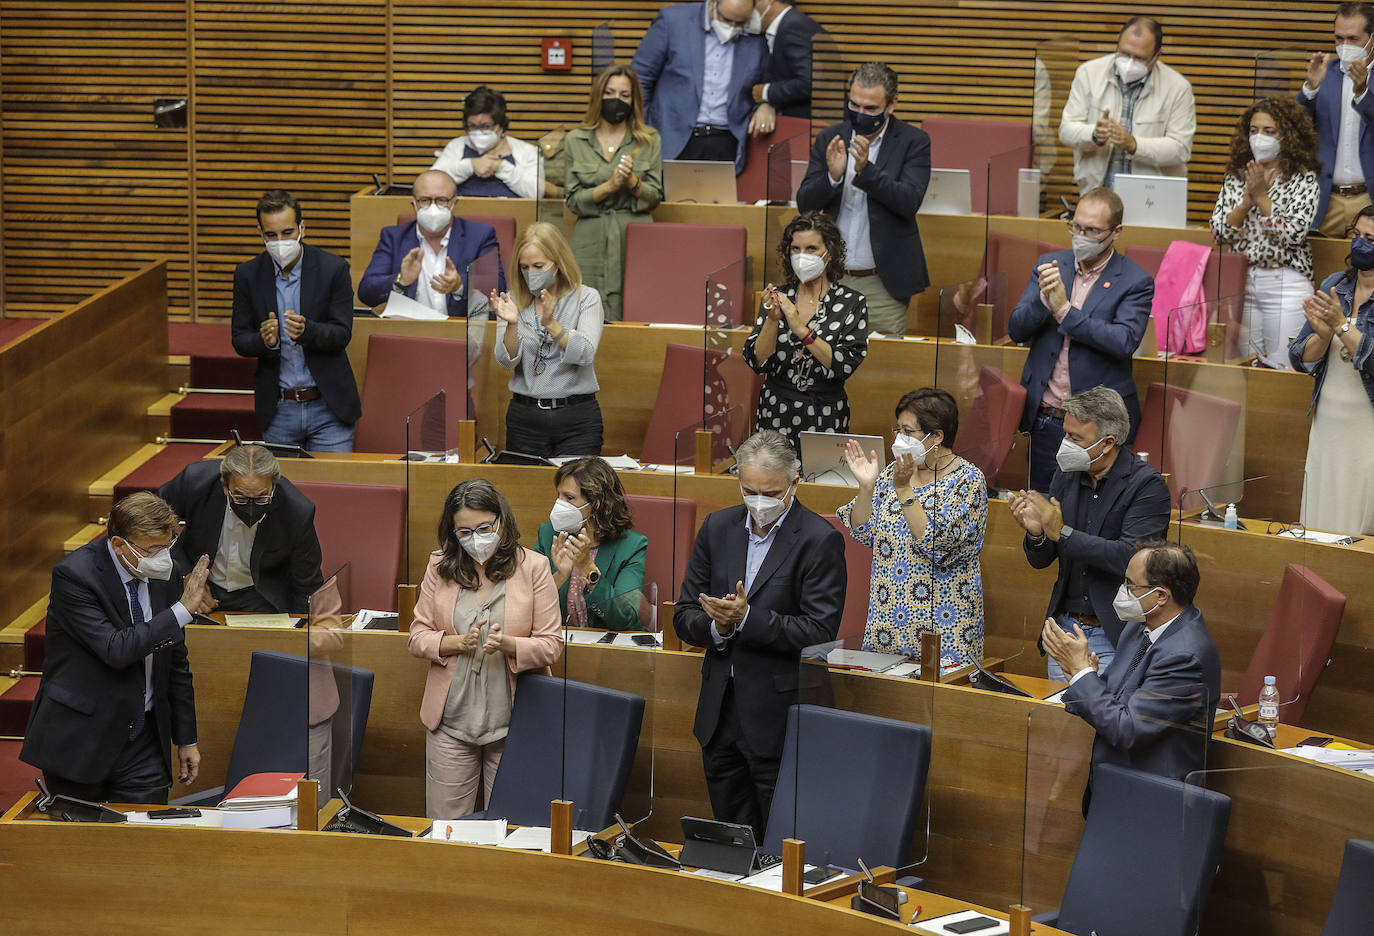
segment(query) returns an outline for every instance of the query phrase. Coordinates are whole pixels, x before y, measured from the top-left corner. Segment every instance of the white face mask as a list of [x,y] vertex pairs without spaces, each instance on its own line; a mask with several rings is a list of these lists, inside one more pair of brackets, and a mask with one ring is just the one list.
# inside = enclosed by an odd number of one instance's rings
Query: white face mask
[[787,508],[787,498],[776,498],[763,495],[748,495],[742,493],[742,499],[755,525],[761,528],[768,526],[780,518]]
[[762,33],[762,14],[755,8],[751,13],[750,18],[743,28],[744,33],[750,35],[758,35]]
[[826,261],[822,255],[802,253],[795,253],[790,256],[791,266],[801,282],[808,283],[814,280],[824,272],[826,265]]
[[555,502],[550,512],[549,519],[555,531],[562,533],[575,533],[583,527],[585,520],[581,509],[560,497]]
[[156,580],[165,581],[170,579],[173,568],[173,561],[170,548],[151,556],[138,556],[136,566],[132,573],[143,580]]
[[929,438],[930,432],[918,439],[898,432],[890,448],[895,460],[908,453],[918,463],[923,461],[929,455],[924,443],[924,439]]
[[711,24],[713,30],[719,41],[723,44],[728,44],[737,39],[741,31],[740,27],[728,24],[718,19],[713,18]]
[[500,535],[499,529],[486,533],[474,533],[460,538],[460,546],[478,563],[485,563],[494,553],[499,543]]
[[1256,161],[1263,163],[1271,161],[1279,155],[1281,148],[1279,138],[1263,134],[1250,134],[1249,139],[1249,144],[1252,155]]
[[1336,46],[1336,51],[1342,72],[1347,71],[1350,65],[1357,61],[1363,61],[1366,57],[1365,47],[1361,45],[1341,43]]
[[284,269],[291,266],[299,257],[302,249],[300,235],[295,239],[279,239],[265,242],[266,249],[278,267]]
[[[1066,437],[1062,441],[1056,456],[1058,465],[1063,472],[1087,471],[1095,461],[1102,457],[1102,453],[1095,457],[1090,455],[1088,450],[1091,446],[1086,448],[1078,445]],[[1099,440],[1092,445],[1097,445],[1103,440]]]
[[452,212],[450,208],[440,206],[432,203],[417,210],[417,220],[420,227],[425,231],[432,234],[436,234],[448,228],[452,221]]
[[[1113,610],[1122,621],[1129,622],[1145,622],[1148,613],[1142,607],[1141,599],[1133,594],[1123,582],[1113,600]],[[1146,595],[1158,589],[1152,588]],[[1150,611],[1157,610],[1157,606]]]
[[472,130],[467,133],[469,143],[479,154],[483,154],[498,144],[500,136],[496,129]]
[[1133,57],[1117,53],[1114,64],[1116,72],[1123,82],[1129,85],[1144,78],[1149,72],[1148,66],[1144,63]]

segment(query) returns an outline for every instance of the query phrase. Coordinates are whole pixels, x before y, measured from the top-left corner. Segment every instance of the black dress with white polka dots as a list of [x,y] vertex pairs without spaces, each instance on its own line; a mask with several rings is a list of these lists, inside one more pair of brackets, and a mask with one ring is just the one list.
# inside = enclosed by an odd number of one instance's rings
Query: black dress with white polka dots
[[[837,283],[827,290],[810,324],[818,338],[830,344],[833,356],[832,365],[825,368],[782,321],[775,325],[769,323],[767,312],[760,307],[754,330],[744,344],[743,357],[748,365],[766,378],[759,397],[756,421],[758,429],[776,429],[799,447],[799,433],[804,430],[827,432],[847,432],[849,428],[849,409],[844,383],[862,363],[867,353],[868,328],[866,300],[862,295]],[[763,327],[778,327],[779,333],[774,354],[760,362],[754,348]],[[796,302],[796,286],[780,289],[791,301]]]

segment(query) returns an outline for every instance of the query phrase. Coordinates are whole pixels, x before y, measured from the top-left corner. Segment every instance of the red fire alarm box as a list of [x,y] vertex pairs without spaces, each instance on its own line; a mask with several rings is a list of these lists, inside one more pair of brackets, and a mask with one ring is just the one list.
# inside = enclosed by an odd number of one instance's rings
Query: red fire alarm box
[[570,71],[572,67],[572,44],[570,39],[562,38],[543,38],[541,42],[541,68],[546,71]]

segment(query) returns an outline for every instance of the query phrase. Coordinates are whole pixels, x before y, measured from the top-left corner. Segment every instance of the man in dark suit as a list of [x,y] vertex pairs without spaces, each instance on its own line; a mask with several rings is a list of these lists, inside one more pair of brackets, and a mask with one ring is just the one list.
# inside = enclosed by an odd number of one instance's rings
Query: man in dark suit
[[193,615],[214,609],[206,584],[209,557],[202,557],[183,579],[174,572],[170,550],[179,521],[171,507],[150,492],[139,492],[121,499],[110,511],[106,537],[76,549],[54,567],[47,617],[47,646],[44,668],[26,731],[20,759],[42,770],[50,792],[100,802],[165,804],[172,779],[171,743],[176,745],[177,778],[187,785],[195,780],[199,765],[193,685],[182,631]]
[[221,610],[251,612],[309,612],[311,596],[322,583],[320,545],[314,525],[315,505],[288,480],[281,477],[278,461],[265,446],[249,444],[230,449],[220,462],[202,461],[190,464],[157,492],[187,522],[173,552],[179,568],[189,568],[196,556],[211,556],[208,580],[211,593]]
[[454,179],[445,172],[431,169],[419,174],[413,184],[412,202],[417,218],[409,223],[383,227],[376,248],[358,286],[358,296],[363,305],[376,306],[385,303],[394,290],[438,312],[464,317],[468,314],[468,292],[465,280],[473,263],[482,257],[482,278],[488,282],[473,284],[480,291],[507,291],[497,236],[492,226],[459,218],[451,211],[457,194]]
[[882,63],[870,62],[857,67],[850,78],[845,122],[828,127],[816,137],[806,173],[795,199],[800,212],[822,210],[834,216],[845,240],[847,270],[844,284],[866,296],[870,329],[886,334],[904,334],[909,298],[925,289],[930,282],[916,217],[929,183],[931,163],[929,135],[893,116],[898,100],[898,79],[895,71]]
[[761,841],[778,774],[789,706],[798,702],[802,650],[835,639],[845,599],[846,570],[842,537],[828,522],[795,500],[799,463],[790,443],[776,431],[762,430],[744,442],[735,453],[745,506],[725,508],[708,515],[698,533],[674,615],[674,627],[681,640],[706,648],[694,732],[703,749],[703,762],[713,813],[718,820],[751,824]]
[[1318,138],[1318,158],[1322,167],[1318,175],[1320,196],[1314,224],[1322,235],[1344,238],[1360,209],[1370,204],[1369,186],[1374,184],[1374,109],[1374,98],[1368,94],[1370,44],[1374,36],[1374,7],[1364,2],[1339,3],[1334,24],[1335,53],[1316,53],[1311,56],[1306,79],[1296,98],[1311,116]]
[[[1014,492],[1009,505],[1014,519],[1027,532],[1022,545],[1032,568],[1043,569],[1058,561],[1058,574],[1046,613],[1068,633],[1080,629],[1085,633],[1105,672],[1112,660],[1123,628],[1112,602],[1129,560],[1141,541],[1166,535],[1170,514],[1170,495],[1164,479],[1153,467],[1118,442],[1128,430],[1127,412],[1118,392],[1099,386],[1064,401],[1064,440],[1047,499],[1037,491]],[[1067,676],[1051,658],[1049,677],[1060,681]]]
[[707,0],[703,2],[673,4],[661,10],[639,44],[630,65],[640,78],[644,97],[645,122],[660,131],[664,159],[734,161],[737,174],[744,169],[749,122],[755,107],[750,90],[764,79],[768,52],[763,37],[743,33],[751,17],[752,0]]
[[765,39],[768,47],[768,61],[763,83],[753,85],[752,96],[761,111],[768,105],[768,113],[810,119],[811,109],[813,61],[812,39],[823,30],[816,21],[782,0],[755,0],[755,15],[751,19]]
[[1220,698],[1220,667],[1218,650],[1194,601],[1200,577],[1195,558],[1189,547],[1153,539],[1142,544],[1129,563],[1115,599],[1119,612],[1128,622],[1119,643],[1120,658],[1103,678],[1094,666],[1087,639],[1080,632],[1066,633],[1052,620],[1047,620],[1042,634],[1045,647],[1072,679],[1062,698],[1068,711],[1090,723],[1096,731],[1091,764],[1116,764],[1180,780],[1203,768],[1212,715]]
[[346,352],[352,331],[353,307],[348,263],[336,255],[302,242],[303,226],[300,205],[292,195],[279,189],[266,192],[256,205],[258,225],[266,250],[236,267],[232,313],[232,341],[239,355],[258,358],[255,380],[255,411],[263,439],[271,443],[298,446],[315,451],[352,451],[354,424],[362,412],[355,380]]
[[1130,415],[1130,433],[1116,437],[1118,444],[1131,442],[1141,419],[1131,362],[1149,324],[1155,281],[1145,270],[1113,249],[1122,231],[1123,204],[1112,190],[1098,186],[1080,197],[1071,225],[1073,249],[1042,255],[1009,320],[1008,329],[1011,339],[1029,347],[1021,379],[1028,392],[1020,429],[1030,433],[1030,488],[1047,491],[1064,430],[1063,400],[1076,392],[1101,385],[1118,391]]

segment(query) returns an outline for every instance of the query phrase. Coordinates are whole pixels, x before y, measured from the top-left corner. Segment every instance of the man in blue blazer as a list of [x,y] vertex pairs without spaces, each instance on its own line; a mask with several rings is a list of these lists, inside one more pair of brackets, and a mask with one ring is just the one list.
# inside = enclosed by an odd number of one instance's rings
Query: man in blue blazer
[[813,60],[813,39],[823,30],[815,20],[782,0],[756,0],[755,8],[759,16],[758,26],[768,45],[769,54],[764,83],[753,86],[752,93],[754,101],[770,105],[777,114],[810,119],[811,115]]
[[1334,22],[1335,54],[1314,53],[1310,60],[1306,79],[1296,98],[1310,114],[1318,136],[1318,156],[1322,168],[1318,175],[1320,196],[1314,224],[1321,234],[1343,238],[1359,210],[1370,203],[1369,185],[1374,183],[1374,133],[1369,124],[1374,118],[1374,98],[1365,93],[1368,86],[1368,56],[1374,21],[1374,10],[1368,3],[1340,3]]
[[1096,731],[1091,760],[1093,767],[1103,763],[1116,764],[1180,780],[1203,768],[1213,713],[1220,698],[1220,667],[1218,650],[1194,601],[1200,578],[1195,558],[1190,548],[1161,540],[1145,541],[1131,559],[1114,602],[1120,615],[1129,622],[1118,646],[1118,658],[1104,679],[1097,674],[1087,641],[1080,633],[1065,633],[1053,620],[1047,620],[1042,635],[1046,649],[1072,678],[1062,698],[1067,710],[1091,724]]
[[707,0],[703,2],[673,4],[661,10],[637,48],[631,64],[643,86],[645,121],[660,131],[664,159],[734,161],[737,174],[744,169],[749,118],[755,107],[751,89],[764,80],[768,52],[763,36],[743,33],[753,10],[752,0]]
[[468,307],[467,279],[471,263],[484,256],[483,281],[473,285],[478,291],[507,291],[499,245],[494,227],[455,216],[452,211],[456,196],[456,184],[446,172],[428,169],[414,179],[412,202],[416,210],[416,219],[408,223],[383,227],[373,255],[358,285],[358,299],[367,306],[384,305],[393,290],[449,316],[466,318]]
[[315,451],[352,452],[353,427],[362,412],[355,379],[346,353],[352,330],[353,310],[349,266],[343,258],[304,242],[300,204],[288,193],[279,189],[266,192],[257,204],[258,227],[266,250],[235,268],[231,336],[237,354],[258,359],[255,375],[255,414],[265,442],[298,446]]
[[1122,231],[1122,200],[1112,190],[1098,186],[1081,196],[1070,224],[1074,248],[1041,256],[1009,320],[1008,331],[1013,341],[1030,347],[1020,378],[1028,393],[1020,429],[1030,433],[1030,488],[1046,492],[1055,467],[1055,456],[1063,437],[1062,401],[1073,394],[1101,385],[1118,391],[1130,415],[1130,436],[1117,442],[1130,443],[1140,422],[1140,408],[1132,371],[1132,357],[1142,341],[1150,316],[1154,290],[1154,277],[1113,248]]

